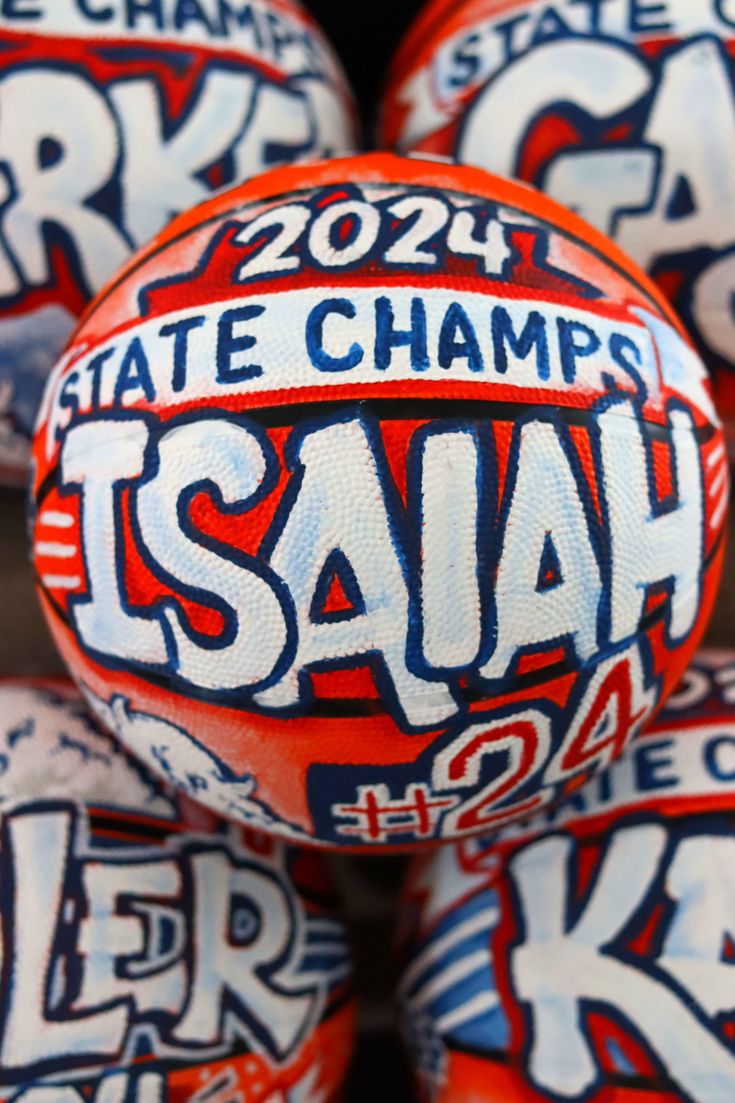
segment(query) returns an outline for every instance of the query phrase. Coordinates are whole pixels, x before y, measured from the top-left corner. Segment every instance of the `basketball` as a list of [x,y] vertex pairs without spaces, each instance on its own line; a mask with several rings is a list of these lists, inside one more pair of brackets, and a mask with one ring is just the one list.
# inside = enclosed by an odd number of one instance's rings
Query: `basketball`
[[735,851],[735,652],[700,655],[656,723],[627,749],[624,756],[556,811],[481,841],[469,840],[417,860],[410,873],[403,904],[401,1007],[421,1100],[444,1103],[554,1103],[562,1099],[623,1103],[719,1103],[735,1096],[735,1047],[732,1029],[733,925],[735,921],[732,874]]
[[151,768],[216,810],[295,841],[361,849],[399,848],[486,831],[560,798],[618,755],[677,683],[705,626],[718,582],[727,491],[726,457],[705,369],[661,295],[624,254],[586,224],[536,192],[468,167],[377,154],[277,169],[186,213],[139,253],[94,302],[54,370],[44,398],[35,441],[31,523],[39,594],[57,646],[98,717]]
[[341,66],[310,16],[295,0],[260,0],[232,6],[224,0],[117,0],[108,3],[8,0],[0,18],[0,481],[22,482],[26,477],[34,419],[48,373],[90,298],[128,257],[174,215],[218,190],[282,161],[352,149],[355,140],[353,107]]
[[0,905],[5,975],[0,998],[0,1095],[27,1103],[95,1103],[256,1099],[276,1103],[337,1103],[350,1056],[354,1018],[348,941],[333,890],[319,855],[293,851],[263,836],[223,822],[156,781],[89,720],[73,687],[63,682],[0,681]]
[[614,4],[572,0],[541,4],[523,0],[434,0],[425,7],[395,58],[383,107],[383,141],[394,148],[439,152],[535,184],[606,232],[653,277],[684,320],[714,374],[719,405],[728,422],[735,420],[735,233],[732,216],[735,193],[735,9],[729,0],[666,0],[652,5],[626,0]]

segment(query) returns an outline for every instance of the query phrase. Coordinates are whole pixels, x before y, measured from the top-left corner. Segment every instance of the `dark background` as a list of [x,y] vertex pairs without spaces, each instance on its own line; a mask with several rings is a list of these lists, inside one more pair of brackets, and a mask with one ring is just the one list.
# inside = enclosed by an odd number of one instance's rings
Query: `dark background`
[[365,145],[374,145],[374,124],[381,92],[389,64],[404,33],[424,4],[419,0],[303,0],[305,5],[318,21],[340,57],[356,95],[363,118]]

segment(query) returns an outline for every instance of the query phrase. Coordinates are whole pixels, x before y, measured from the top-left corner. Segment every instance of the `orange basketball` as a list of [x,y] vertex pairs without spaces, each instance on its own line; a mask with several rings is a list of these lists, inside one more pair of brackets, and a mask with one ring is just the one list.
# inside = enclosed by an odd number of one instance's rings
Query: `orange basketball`
[[735,434],[735,235],[732,212],[735,201],[735,8],[730,0],[623,0],[619,3],[578,0],[538,3],[529,0],[431,0],[422,10],[396,56],[383,103],[382,141],[391,148],[438,153],[534,184],[587,219],[611,237],[651,275],[681,315],[713,373],[719,408]]
[[0,680],[0,913],[3,929],[3,965],[8,977],[1,987],[0,1096],[30,1103],[101,1103],[112,1100],[177,1103],[246,1099],[274,1103],[337,1103],[351,1055],[355,1015],[348,939],[333,886],[321,858],[220,819],[159,782],[89,719],[73,686],[63,681]]
[[732,873],[735,844],[735,652],[700,653],[658,719],[615,763],[556,810],[485,839],[470,840],[417,859],[410,872],[401,911],[403,976],[398,988],[421,1103],[556,1103],[566,1099],[591,1103],[720,1103],[735,1097],[735,1045],[732,1026],[733,924],[735,920]]
[[0,481],[25,482],[35,416],[49,371],[90,299],[130,255],[173,217],[218,190],[280,163],[352,149],[356,140],[349,86],[330,46],[299,0],[259,0],[233,4],[225,0],[31,0],[7,0],[0,12]]
[[706,623],[719,573],[727,490],[723,443],[704,368],[655,287],[608,240],[539,194],[473,169],[378,154],[277,170],[185,214],[129,264],[93,303],[55,371],[45,396],[35,445],[34,552],[42,603],[60,650],[102,717],[151,766],[221,811],[294,839],[352,847],[402,846],[476,833],[556,799],[620,752],[680,676]]

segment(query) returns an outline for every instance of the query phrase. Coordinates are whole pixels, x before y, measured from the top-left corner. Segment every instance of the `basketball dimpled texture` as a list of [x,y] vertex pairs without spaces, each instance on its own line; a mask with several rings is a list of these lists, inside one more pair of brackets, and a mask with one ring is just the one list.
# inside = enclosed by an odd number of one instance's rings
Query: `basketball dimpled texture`
[[220,811],[294,839],[375,850],[476,833],[556,799],[618,753],[676,683],[706,622],[718,579],[727,491],[725,452],[704,369],[653,286],[606,240],[539,194],[473,169],[378,155],[276,170],[181,217],[97,299],[58,365],[46,393],[35,444],[34,533],[39,592],[52,632],[77,681],[94,695],[100,717],[149,765]]
[[581,1098],[592,1103],[715,1103],[735,1093],[735,1047],[732,1029],[732,930],[735,914],[732,888],[735,720],[735,652],[699,654],[657,721],[615,763],[555,811],[481,840],[470,840],[416,860],[409,873],[402,910],[400,1003],[421,1100],[437,1103],[548,1103]]
[[220,819],[157,781],[88,718],[74,687],[65,682],[0,681],[0,910],[3,926],[3,962],[9,979],[2,987],[0,1097],[30,1103],[102,1103],[111,1099],[187,1101],[245,1098],[271,1103],[337,1103],[350,1056],[354,1018],[347,936],[322,859]]
[[207,197],[214,190],[246,178],[276,163],[353,148],[355,138],[350,94],[338,61],[312,19],[295,0],[254,0],[233,7],[222,0],[116,0],[100,5],[40,0],[32,5],[6,4],[0,16],[0,204],[0,481],[19,482],[26,479],[34,419],[48,373],[89,299],[129,256],[176,214]]
[[435,1],[425,7],[394,60],[383,106],[382,141],[390,147],[440,153],[533,183],[611,235],[656,281],[684,319],[714,375],[718,402],[729,427],[735,418],[735,312],[735,242],[731,214],[735,197],[735,17],[730,4],[709,0],[669,0],[650,6],[627,0],[612,4],[511,0]]

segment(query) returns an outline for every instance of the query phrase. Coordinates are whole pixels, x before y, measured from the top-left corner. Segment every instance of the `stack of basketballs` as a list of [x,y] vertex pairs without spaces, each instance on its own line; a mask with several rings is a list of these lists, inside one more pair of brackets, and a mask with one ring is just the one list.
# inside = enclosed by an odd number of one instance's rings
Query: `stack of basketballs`
[[29,482],[29,530],[40,605],[74,681],[3,679],[0,699],[0,1099],[29,1103],[334,1103],[342,1099],[356,1019],[349,936],[325,852],[421,852],[409,867],[396,936],[402,973],[397,992],[418,1098],[428,1103],[734,1103],[735,1082],[735,651],[695,653],[716,601],[725,548],[729,457],[720,419],[735,414],[735,6],[728,0],[433,0],[419,15],[389,73],[380,124],[383,151],[357,155],[356,112],[340,65],[310,16],[294,1],[6,0],[0,21],[0,468],[5,482]]

